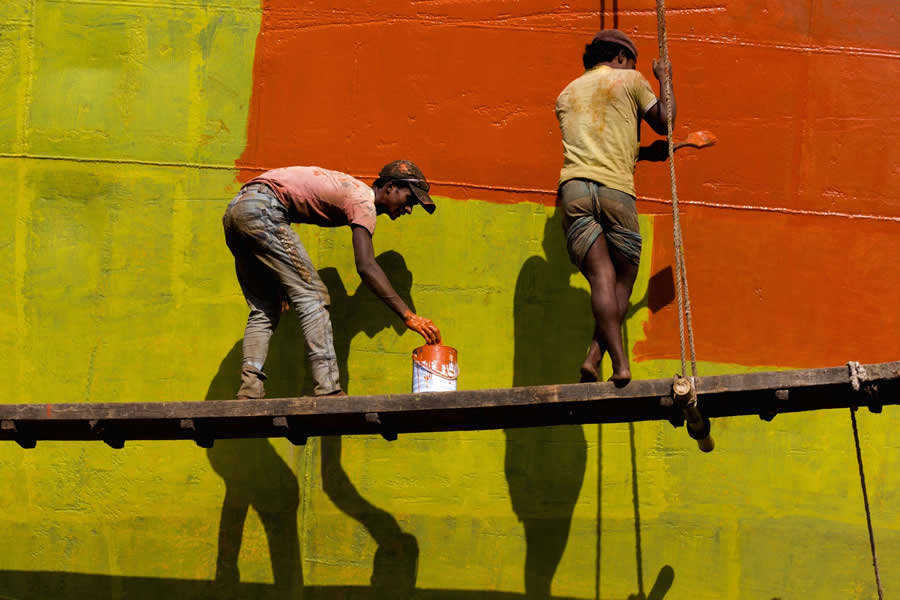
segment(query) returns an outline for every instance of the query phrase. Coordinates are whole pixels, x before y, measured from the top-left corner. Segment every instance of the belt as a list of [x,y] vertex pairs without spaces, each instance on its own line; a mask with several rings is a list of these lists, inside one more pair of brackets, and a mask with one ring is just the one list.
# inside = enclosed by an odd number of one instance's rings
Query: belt
[[278,197],[278,196],[272,187],[266,183],[261,182],[249,183],[242,187],[233,201],[234,203],[242,201],[249,193],[254,192],[261,194],[267,199],[270,207],[283,212],[287,216],[288,210]]
[[246,192],[255,191],[259,191],[266,192],[277,197],[277,196],[271,186],[265,183],[261,182],[257,182],[255,183],[250,183],[246,184],[240,189],[239,194],[240,195]]

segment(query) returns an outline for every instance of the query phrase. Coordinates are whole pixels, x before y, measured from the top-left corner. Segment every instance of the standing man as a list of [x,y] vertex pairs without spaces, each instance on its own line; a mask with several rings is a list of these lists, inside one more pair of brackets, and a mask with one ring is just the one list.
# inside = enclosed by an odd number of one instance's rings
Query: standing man
[[283,301],[287,300],[298,314],[304,336],[317,396],[343,394],[340,385],[329,312],[330,297],[291,223],[305,223],[324,227],[351,226],[356,268],[363,282],[429,344],[441,343],[440,331],[431,320],[415,315],[395,291],[375,259],[372,239],[378,214],[386,214],[393,220],[411,212],[418,203],[430,214],[437,208],[428,194],[429,185],[421,171],[410,161],[398,160],[385,165],[372,187],[346,174],[315,167],[287,167],[269,171],[245,184],[228,206],[223,219],[226,242],[234,257],[238,280],[250,310],[243,340],[243,359],[238,399],[264,398],[265,375],[263,371],[270,339],[280,319]]
[[[599,32],[585,48],[583,63],[586,72],[567,86],[557,98],[556,111],[562,134],[564,157],[558,191],[563,226],[571,259],[590,283],[592,308],[596,323],[593,339],[581,368],[581,382],[597,381],[600,362],[605,351],[609,352],[613,369],[610,380],[623,386],[631,380],[630,364],[624,350],[621,331],[640,260],[641,239],[636,208],[633,175],[639,151],[640,119],[644,119],[660,136],[667,133],[665,100],[656,97],[647,80],[636,69],[637,50],[631,39],[620,30],[610,29]],[[653,72],[658,81],[663,81],[664,66],[654,59]]]

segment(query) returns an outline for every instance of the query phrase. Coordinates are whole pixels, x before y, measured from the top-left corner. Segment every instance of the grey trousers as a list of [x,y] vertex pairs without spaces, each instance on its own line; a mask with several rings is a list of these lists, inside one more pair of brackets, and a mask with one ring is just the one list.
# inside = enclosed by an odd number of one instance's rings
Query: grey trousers
[[282,297],[287,299],[299,317],[311,366],[315,395],[322,395],[340,391],[339,374],[333,342],[333,332],[328,309],[330,298],[326,287],[319,276],[297,234],[290,226],[287,211],[268,186],[261,184],[245,185],[228,206],[223,219],[226,242],[234,257],[237,277],[250,310],[243,340],[242,384],[237,396],[249,398],[263,398],[265,374],[263,370],[271,337],[280,320]]

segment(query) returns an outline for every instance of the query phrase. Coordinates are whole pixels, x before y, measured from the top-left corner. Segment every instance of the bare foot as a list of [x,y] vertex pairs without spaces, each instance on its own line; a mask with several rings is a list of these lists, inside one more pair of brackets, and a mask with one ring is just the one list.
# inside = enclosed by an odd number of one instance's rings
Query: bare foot
[[610,377],[608,381],[613,382],[616,387],[623,387],[628,384],[631,380],[631,375],[630,370],[623,370],[623,371],[615,373]]
[[342,390],[338,390],[330,393],[324,394],[321,396],[333,396],[331,397],[340,396],[347,396],[347,394]]
[[587,365],[583,365],[580,369],[580,383],[595,382],[599,379],[596,369],[592,368]]

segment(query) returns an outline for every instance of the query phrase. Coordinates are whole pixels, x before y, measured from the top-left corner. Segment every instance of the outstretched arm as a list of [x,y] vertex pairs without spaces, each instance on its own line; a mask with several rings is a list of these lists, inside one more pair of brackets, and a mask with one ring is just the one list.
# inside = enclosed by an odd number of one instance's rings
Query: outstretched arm
[[381,268],[375,260],[374,251],[371,235],[363,226],[352,226],[354,256],[357,270],[364,284],[399,316],[403,319],[407,326],[421,335],[430,344],[440,343],[441,339],[440,332],[432,321],[414,314],[396,292]]
[[[684,147],[703,148],[717,144],[717,137],[710,131],[703,130],[691,132],[683,141],[673,143],[673,148],[676,151]],[[656,140],[648,146],[643,146],[639,148],[638,161],[665,161],[668,157],[668,145],[666,140]]]
[[[660,135],[667,135],[667,112],[664,85],[664,79],[665,71],[668,71],[669,80],[671,81],[672,77],[672,72],[671,63],[667,64],[667,70],[659,59],[654,59],[653,64],[653,72],[660,85],[660,96],[659,101],[650,108],[644,116],[644,118],[654,131]],[[673,84],[672,101],[672,112],[673,128],[675,123],[676,113],[676,106]]]

